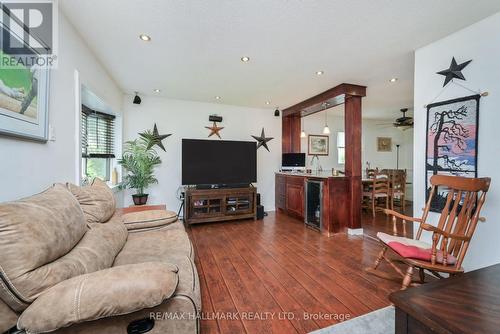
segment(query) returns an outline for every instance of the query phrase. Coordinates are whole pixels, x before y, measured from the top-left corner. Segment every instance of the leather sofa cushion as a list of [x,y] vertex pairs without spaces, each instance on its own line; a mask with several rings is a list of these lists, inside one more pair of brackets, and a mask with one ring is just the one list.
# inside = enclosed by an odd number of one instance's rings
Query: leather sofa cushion
[[164,210],[150,210],[146,211],[134,212],[123,215],[123,221],[127,228],[129,230],[148,229],[162,227],[177,221],[177,216],[175,212]]
[[116,202],[113,193],[106,183],[98,178],[95,178],[90,186],[78,186],[67,182],[67,187],[77,199],[81,206],[88,224],[103,223],[109,220],[114,214],[116,207]]
[[176,265],[178,269],[179,283],[175,295],[182,295],[191,299],[191,300],[198,310],[201,310],[201,302],[199,280],[197,270],[195,265],[191,258],[185,255],[168,254],[164,253],[161,257],[154,254],[150,254],[143,252],[134,256],[121,256],[115,262],[114,266],[118,266],[134,264],[153,261],[159,261],[164,263],[168,263]]
[[178,282],[177,267],[170,264],[155,262],[143,263],[106,269],[94,273],[78,276],[60,283],[44,293],[31,304],[21,315],[18,321],[18,328],[28,333],[37,333],[51,331],[78,323],[135,312],[142,309],[154,307],[171,297],[176,290]]
[[130,233],[126,243],[123,248],[117,256],[113,265],[116,265],[122,261],[129,263],[133,263],[128,259],[143,258],[150,256],[154,256],[158,259],[164,258],[168,255],[184,255],[193,259],[194,256],[192,246],[187,234],[184,230],[178,229],[158,229],[160,230],[144,231],[145,232]]
[[63,281],[79,275],[90,273],[111,267],[116,256],[120,251],[125,243],[127,238],[127,233],[126,229],[122,223],[108,223],[106,224],[98,224],[88,231],[77,245],[67,254],[52,262],[38,268],[26,275],[30,280],[39,282],[36,286],[31,285],[29,290],[30,300],[32,300],[51,287]]
[[2,333],[6,332],[17,324],[18,315],[11,309],[1,300],[0,301],[0,333]]
[[38,274],[41,268],[70,252],[85,234],[87,230],[83,213],[75,197],[62,185],[55,185],[44,192],[18,201],[0,204],[0,272],[3,278],[0,284],[0,297],[15,310],[24,308],[26,303],[32,300],[37,292],[41,282],[47,278]]
[[115,259],[113,266],[117,266],[133,264],[152,261],[158,261],[175,264],[179,269],[179,285],[175,295],[185,295],[191,299],[198,309],[201,307],[199,292],[200,291],[196,267],[193,261],[194,256],[191,243],[186,232],[182,229],[178,229],[172,230],[167,227],[159,230],[133,233],[129,234],[128,239],[122,250]]

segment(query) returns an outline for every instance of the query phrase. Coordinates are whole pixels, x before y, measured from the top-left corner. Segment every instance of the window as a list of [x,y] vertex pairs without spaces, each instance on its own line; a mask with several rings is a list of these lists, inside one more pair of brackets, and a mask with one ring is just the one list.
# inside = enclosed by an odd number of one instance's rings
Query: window
[[87,178],[91,178],[98,177],[106,181],[110,180],[111,159],[115,158],[114,151],[114,124],[115,116],[99,112],[82,105],[81,122],[82,168],[82,177]]
[[337,135],[337,142],[338,160],[338,164],[345,164],[345,133],[343,132],[338,132]]

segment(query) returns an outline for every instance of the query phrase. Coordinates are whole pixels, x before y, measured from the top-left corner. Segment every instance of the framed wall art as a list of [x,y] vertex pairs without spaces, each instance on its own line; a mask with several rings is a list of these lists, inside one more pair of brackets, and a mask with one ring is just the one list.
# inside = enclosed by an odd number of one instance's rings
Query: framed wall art
[[308,155],[328,156],[329,154],[329,136],[325,135],[309,135],[308,138]]
[[[0,50],[0,56],[3,64],[7,62],[10,66],[0,66],[0,134],[4,135],[13,136],[42,141],[47,141],[48,137],[48,109],[49,87],[49,70],[36,65],[31,67],[23,64],[15,54],[8,54],[4,50]],[[8,33],[20,43],[29,49],[28,45],[22,42],[24,39],[18,36],[5,26],[1,26],[2,33]],[[39,55],[36,51],[31,49],[34,57]]]
[[390,137],[377,137],[377,151],[380,152],[392,152],[392,138]]
[[[426,159],[426,200],[431,190],[430,178],[437,174],[467,177],[477,177],[478,128],[479,122],[479,106],[480,94],[461,98],[429,104],[427,108]],[[431,211],[441,212],[446,202],[447,190],[439,188],[438,193],[431,204]]]

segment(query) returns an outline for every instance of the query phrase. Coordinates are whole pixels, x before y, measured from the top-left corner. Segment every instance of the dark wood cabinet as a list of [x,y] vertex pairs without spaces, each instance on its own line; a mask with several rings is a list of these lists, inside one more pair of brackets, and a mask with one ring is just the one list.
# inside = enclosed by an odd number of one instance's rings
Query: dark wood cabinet
[[282,175],[277,174],[275,180],[275,203],[276,209],[282,209],[282,210],[286,209],[286,177]]
[[280,174],[276,174],[275,181],[275,204],[276,208],[300,219],[304,219],[304,178],[299,176],[298,177]]
[[322,214],[323,228],[322,232],[328,235],[345,231],[347,227],[348,219],[350,215],[349,196],[350,196],[349,181],[346,177],[319,177],[312,175],[294,175],[279,173],[275,174],[275,205],[278,210],[289,215],[303,220],[305,216],[305,184],[306,180],[318,180],[323,182]]
[[300,218],[304,218],[304,204],[305,200],[304,193],[304,178],[288,178],[286,185],[286,209],[288,212],[293,214]]
[[230,220],[256,218],[256,188],[250,187],[248,188],[233,188],[211,189],[202,189],[188,188],[185,193],[185,199],[184,220],[189,224]]

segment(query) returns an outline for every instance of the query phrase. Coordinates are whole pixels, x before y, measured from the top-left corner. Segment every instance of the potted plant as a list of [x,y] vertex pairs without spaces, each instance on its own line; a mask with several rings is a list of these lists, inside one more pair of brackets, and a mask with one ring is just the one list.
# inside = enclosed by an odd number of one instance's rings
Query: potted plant
[[147,203],[148,195],[144,192],[149,186],[158,182],[154,174],[155,167],[161,164],[161,160],[156,151],[151,146],[148,140],[143,138],[142,138],[131,141],[127,141],[124,146],[124,151],[122,157],[118,162],[125,170],[125,171],[120,188],[125,188],[136,189],[136,194],[132,195],[133,199],[135,205],[143,205]]

